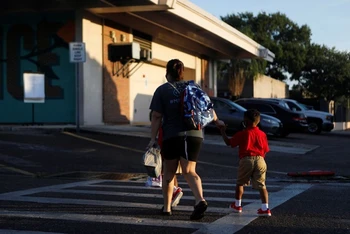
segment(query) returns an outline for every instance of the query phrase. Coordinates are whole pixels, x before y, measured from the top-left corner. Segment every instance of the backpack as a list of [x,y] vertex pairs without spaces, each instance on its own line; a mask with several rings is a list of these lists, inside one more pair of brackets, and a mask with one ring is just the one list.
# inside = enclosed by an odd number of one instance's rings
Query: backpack
[[[187,130],[201,130],[208,124],[213,121],[214,117],[213,103],[211,101],[208,95],[192,80],[187,82],[186,81],[186,86],[182,92],[180,96],[181,102],[181,111],[180,111],[184,121]],[[177,90],[173,84],[169,83],[171,85]]]

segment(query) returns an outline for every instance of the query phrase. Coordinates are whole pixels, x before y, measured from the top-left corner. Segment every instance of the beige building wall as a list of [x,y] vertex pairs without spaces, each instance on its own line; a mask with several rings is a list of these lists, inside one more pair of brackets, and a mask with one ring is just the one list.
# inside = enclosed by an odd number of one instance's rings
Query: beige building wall
[[267,76],[261,75],[256,79],[254,80],[253,85],[253,97],[258,98],[284,98],[288,97],[288,87],[286,83],[282,81],[277,80]]
[[201,82],[201,59],[197,57],[195,61],[195,74],[196,78],[195,80],[199,85]]
[[350,129],[350,122],[334,122],[334,129],[332,130],[343,130]]
[[99,18],[89,14],[85,14],[83,18],[82,27],[83,32],[82,36],[85,43],[86,49],[86,61],[83,65],[83,80],[82,84],[83,88],[83,125],[95,125],[103,123],[102,116],[102,91],[103,93],[102,85],[103,83],[102,78],[103,70],[102,66],[103,62],[102,45],[102,20]]
[[[150,125],[149,116],[149,108],[154,92],[158,86],[167,82],[165,76],[166,70],[165,66],[168,61],[175,58],[180,59],[185,66],[190,79],[201,80],[200,68],[201,69],[200,59],[195,56],[152,42],[152,56],[154,60],[158,61],[159,64],[155,65],[151,63],[143,63],[141,62],[129,78],[130,82],[130,91],[129,89],[130,99],[129,103],[130,107],[130,124],[135,125]],[[186,70],[185,75],[186,77]]]
[[168,61],[172,59],[179,59],[184,63],[185,67],[193,69],[197,68],[196,67],[196,57],[183,52],[172,49],[157,43],[152,42],[152,54],[153,58],[164,61]]
[[137,70],[130,78],[130,123],[134,125],[149,125],[149,108],[153,95],[153,94],[157,87],[166,82],[165,73],[165,67],[157,66],[146,63],[138,65],[141,66]]
[[132,42],[132,36],[130,33],[130,28],[123,26],[108,20],[105,20],[104,23],[102,35],[103,41],[103,122],[109,124],[129,124],[130,114],[130,82],[129,78],[124,77],[121,75],[117,76],[115,73],[123,66],[119,63],[121,62],[113,63],[108,60],[108,44],[115,42],[113,37],[111,36],[111,32],[115,34],[115,38],[120,38],[124,35],[125,41],[123,42]]

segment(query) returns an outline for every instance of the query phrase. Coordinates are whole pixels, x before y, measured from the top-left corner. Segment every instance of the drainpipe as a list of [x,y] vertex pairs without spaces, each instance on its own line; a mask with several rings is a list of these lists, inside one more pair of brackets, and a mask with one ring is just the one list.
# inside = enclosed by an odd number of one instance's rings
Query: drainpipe
[[217,97],[217,61],[215,60],[213,60],[213,92],[214,90],[213,96],[216,97]]

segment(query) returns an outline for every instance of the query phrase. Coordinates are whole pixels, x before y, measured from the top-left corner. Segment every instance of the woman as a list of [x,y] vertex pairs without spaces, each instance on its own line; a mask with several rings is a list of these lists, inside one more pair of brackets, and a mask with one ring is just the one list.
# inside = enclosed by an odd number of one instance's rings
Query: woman
[[[184,81],[184,65],[179,59],[174,59],[167,62],[166,73],[166,77],[168,82],[158,87],[154,93],[150,107],[152,111],[151,132],[151,138],[148,147],[152,146],[156,141],[156,136],[162,124],[163,135],[162,154],[164,158],[163,165],[164,172],[162,188],[164,201],[164,206],[162,209],[162,215],[171,215],[171,200],[173,192],[174,178],[179,160],[181,166],[183,175],[192,191],[195,198],[195,205],[194,210],[190,218],[192,220],[197,220],[203,217],[208,205],[203,196],[202,183],[200,178],[196,172],[196,164],[203,140],[203,130],[194,130],[186,131],[182,117],[179,112],[181,103],[180,98],[181,93],[186,85]],[[214,122],[220,128],[225,126],[223,122],[218,119],[214,112]]]
[[[182,188],[178,186],[177,175],[175,175],[174,180],[174,188],[172,198],[171,206],[172,208],[177,206],[181,199],[183,195],[183,193]],[[157,142],[158,146],[162,149],[163,137],[163,132],[161,126],[158,131],[158,135]],[[150,121],[152,121],[152,110],[150,113]],[[159,177],[159,178],[163,178],[163,171],[162,169],[162,173]],[[160,186],[158,187],[162,187],[162,180],[159,181]],[[180,174],[183,172],[180,170],[176,173]],[[157,178],[153,178],[149,177],[148,179],[159,179]],[[164,161],[163,155],[162,157],[162,161]],[[147,180],[146,184],[147,184],[149,180]],[[162,151],[161,151],[161,155],[162,155]]]

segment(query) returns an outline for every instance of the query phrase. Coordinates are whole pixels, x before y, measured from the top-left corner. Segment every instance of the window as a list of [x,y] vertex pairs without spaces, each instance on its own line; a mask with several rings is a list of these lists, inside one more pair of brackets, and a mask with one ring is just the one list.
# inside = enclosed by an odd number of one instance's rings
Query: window
[[267,113],[272,114],[270,113],[275,113],[275,111],[270,105],[264,104],[258,104],[256,109],[260,112],[263,113]]
[[302,111],[302,110],[299,106],[292,102],[287,102],[287,104],[291,110],[296,111]]
[[239,102],[237,103],[247,109],[255,109],[259,111],[260,113],[269,114],[275,114],[276,112],[273,107],[267,104],[259,103],[251,103]]
[[213,101],[215,111],[222,112],[227,112],[231,109],[233,108],[231,107],[225,103],[220,101],[214,100]]
[[241,103],[239,102],[238,104],[245,108],[246,109],[257,109],[255,105],[250,103],[243,103],[245,102]]
[[221,102],[216,100],[213,100],[214,109],[217,111],[221,111],[222,107]]
[[151,50],[152,40],[152,36],[149,35],[139,31],[135,30],[133,30],[133,41],[139,43],[141,48],[142,49],[146,49]]
[[234,108],[229,105],[225,103],[220,103],[222,104],[222,108],[221,106],[222,110],[223,110],[227,112],[230,110],[234,109],[236,108]]

